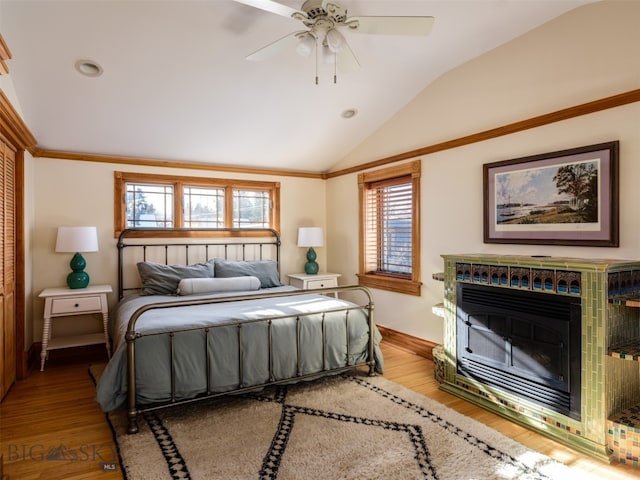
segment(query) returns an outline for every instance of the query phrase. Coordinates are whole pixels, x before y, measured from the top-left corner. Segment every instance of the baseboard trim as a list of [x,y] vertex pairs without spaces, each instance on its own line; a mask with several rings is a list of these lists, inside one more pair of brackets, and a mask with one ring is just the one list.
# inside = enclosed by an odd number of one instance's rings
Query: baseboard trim
[[27,376],[33,369],[39,369],[39,365],[41,346],[41,342],[35,342],[31,344],[31,345],[26,354],[26,361],[27,363],[26,368]]
[[433,355],[432,351],[438,344],[398,331],[380,325],[376,325],[382,335],[384,341],[396,347],[408,352],[428,359],[433,361]]
[[[51,350],[49,359],[45,365],[45,370],[50,361],[56,364],[62,363],[66,364],[87,361],[92,361],[96,359],[104,362],[108,361],[104,344],[89,345]],[[40,367],[42,346],[42,342],[34,342],[28,353],[30,371],[39,371]]]

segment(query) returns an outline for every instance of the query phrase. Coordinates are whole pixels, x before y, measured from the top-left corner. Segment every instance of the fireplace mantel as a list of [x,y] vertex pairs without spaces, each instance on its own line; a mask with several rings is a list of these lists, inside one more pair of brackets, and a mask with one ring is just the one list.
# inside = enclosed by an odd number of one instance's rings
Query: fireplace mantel
[[[478,254],[444,255],[444,340],[445,362],[442,389],[482,406],[527,427],[538,431],[578,450],[608,462],[616,458],[608,433],[608,421],[625,410],[636,408],[640,403],[640,362],[620,361],[632,355],[640,356],[640,304],[640,261]],[[501,289],[536,292],[540,294],[559,295],[579,299],[581,312],[580,355],[581,375],[580,418],[574,419],[458,373],[457,364],[457,287],[459,283],[485,285]]]

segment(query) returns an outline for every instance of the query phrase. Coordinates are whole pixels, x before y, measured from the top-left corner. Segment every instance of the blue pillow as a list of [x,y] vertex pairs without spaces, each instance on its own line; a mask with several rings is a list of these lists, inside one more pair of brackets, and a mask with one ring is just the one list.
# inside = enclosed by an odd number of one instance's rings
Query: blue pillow
[[199,263],[191,265],[169,265],[152,262],[139,262],[137,265],[142,284],[141,295],[173,295],[177,293],[179,281],[185,278],[209,278],[213,277],[213,263]]
[[272,260],[240,261],[231,261],[215,258],[215,277],[226,278],[244,276],[255,276],[260,280],[261,288],[267,288],[280,286],[284,285],[281,283],[276,261]]

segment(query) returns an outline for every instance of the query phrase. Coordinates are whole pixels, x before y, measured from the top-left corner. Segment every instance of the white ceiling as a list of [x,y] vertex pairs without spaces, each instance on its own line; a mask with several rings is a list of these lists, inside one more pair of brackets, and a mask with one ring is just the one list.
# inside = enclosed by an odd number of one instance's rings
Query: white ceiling
[[[349,15],[435,16],[432,33],[426,37],[344,34],[361,66],[357,72],[339,75],[334,85],[332,66],[318,65],[319,85],[315,85],[315,58],[302,58],[293,51],[285,51],[265,62],[246,61],[245,56],[275,40],[303,27],[300,22],[229,0],[192,1],[0,0],[0,30],[13,56],[8,65],[24,121],[44,149],[169,160],[321,172],[326,171],[380,127],[430,83],[445,72],[569,10],[594,0],[345,0]],[[105,72],[95,79],[82,76],[73,67],[78,59],[90,59],[99,63]],[[359,112],[353,119],[343,119],[340,112],[353,108]],[[280,2],[298,10],[301,0]]]

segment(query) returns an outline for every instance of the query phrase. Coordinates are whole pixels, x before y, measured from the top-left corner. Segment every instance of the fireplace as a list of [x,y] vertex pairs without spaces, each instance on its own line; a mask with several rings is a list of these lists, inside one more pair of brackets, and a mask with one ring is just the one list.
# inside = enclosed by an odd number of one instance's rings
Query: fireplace
[[502,389],[556,412],[580,421],[580,391],[581,363],[580,358],[581,312],[580,299],[527,291],[507,290],[493,286],[457,283],[457,365],[458,373],[492,387]]
[[444,326],[441,378],[440,388],[585,453],[605,461],[631,454],[640,458],[640,447],[629,447],[616,432],[625,432],[628,437],[630,428],[618,419],[634,416],[640,405],[640,261],[480,254],[444,255],[444,300],[443,304]]

